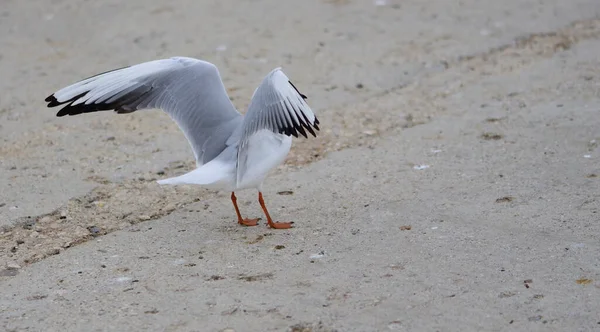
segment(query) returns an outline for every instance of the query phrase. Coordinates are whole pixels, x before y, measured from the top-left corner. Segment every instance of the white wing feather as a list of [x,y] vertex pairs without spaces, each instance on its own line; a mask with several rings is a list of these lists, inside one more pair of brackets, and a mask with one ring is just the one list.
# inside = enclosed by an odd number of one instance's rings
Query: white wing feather
[[319,130],[319,121],[311,109],[305,101],[306,96],[300,93],[280,68],[276,68],[267,75],[254,93],[247,112],[245,116],[239,136],[237,173],[237,179],[239,183],[246,169],[248,139],[254,134],[265,129],[277,134],[298,137],[298,133],[307,138],[307,132],[316,137],[315,131]]

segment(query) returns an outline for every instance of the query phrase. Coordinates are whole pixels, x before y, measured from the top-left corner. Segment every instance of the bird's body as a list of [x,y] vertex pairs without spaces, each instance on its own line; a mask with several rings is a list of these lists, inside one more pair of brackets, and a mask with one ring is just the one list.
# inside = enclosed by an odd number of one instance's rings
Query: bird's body
[[255,189],[262,190],[262,184],[269,171],[283,162],[291,147],[292,141],[290,137],[280,134],[275,134],[267,130],[261,130],[248,139],[248,157],[247,166],[242,173],[239,182],[236,174],[237,152],[237,145],[227,146],[225,150],[214,159],[203,165],[198,166],[195,170],[177,177],[169,178],[157,181],[160,184],[192,184],[201,185],[208,188],[226,191],[238,191],[246,189]]
[[218,70],[213,64],[192,58],[176,57],[168,59],[156,60],[108,72],[91,77],[64,88],[46,98],[49,107],[65,105],[56,116],[72,115],[113,109],[118,113],[128,113],[143,109],[161,108],[177,123],[188,140],[196,159],[197,169],[180,176],[159,180],[158,184],[195,184],[214,189],[231,191],[239,223],[250,226],[256,224],[256,219],[250,220],[242,218],[237,205],[234,191],[254,188],[259,191],[259,200],[270,226],[274,228],[289,228],[291,223],[273,223],[262,199],[262,184],[269,171],[283,162],[290,149],[292,141],[291,136],[298,137],[298,133],[307,138],[306,131],[316,137],[319,121],[305,101],[306,96],[302,95],[278,67],[270,72],[255,91],[246,115],[241,115],[231,103],[221,80]]

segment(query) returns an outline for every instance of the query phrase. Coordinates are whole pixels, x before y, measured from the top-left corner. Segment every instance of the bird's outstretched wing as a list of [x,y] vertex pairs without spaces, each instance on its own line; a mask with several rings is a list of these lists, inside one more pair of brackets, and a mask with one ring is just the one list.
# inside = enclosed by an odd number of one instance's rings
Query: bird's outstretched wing
[[277,134],[298,137],[298,133],[307,139],[307,133],[316,137],[316,133],[319,129],[319,121],[311,109],[305,101],[307,97],[298,91],[298,90],[280,68],[276,68],[265,77],[254,93],[243,122],[239,139],[237,177],[238,183],[246,168],[245,162],[247,158],[247,144],[250,137],[259,131],[267,130]]
[[305,101],[307,97],[299,92],[280,68],[276,68],[267,75],[254,93],[244,120],[242,142],[254,133],[260,130],[265,129],[288,136],[292,135],[296,137],[300,134],[306,138],[307,132],[316,137],[315,130],[319,130],[318,126],[319,122],[311,109]]
[[235,129],[241,124],[243,118],[230,101],[216,66],[208,62],[186,57],[174,57],[169,59],[164,59],[146,62],[96,75],[64,88],[47,97],[48,107],[65,106],[57,113],[58,117],[107,110],[114,110],[118,113],[128,113],[143,109],[159,108],[165,111],[178,125],[190,143],[199,166],[214,158],[224,150],[227,140]]

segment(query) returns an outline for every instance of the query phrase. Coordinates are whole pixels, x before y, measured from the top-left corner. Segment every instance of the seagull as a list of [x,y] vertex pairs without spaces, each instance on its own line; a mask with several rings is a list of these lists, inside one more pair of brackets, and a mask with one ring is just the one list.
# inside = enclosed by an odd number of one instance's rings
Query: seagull
[[292,142],[291,136],[308,138],[307,133],[315,137],[319,127],[319,121],[306,102],[307,97],[297,89],[279,67],[271,71],[263,80],[254,92],[246,114],[239,113],[229,99],[217,67],[210,62],[188,57],[173,57],[166,59],[149,61],[95,75],[59,90],[45,99],[49,108],[63,105],[56,115],[60,117],[100,111],[113,110],[119,115],[146,109],[162,109],[174,120],[186,137],[195,156],[196,168],[186,174],[157,181],[160,185],[192,184],[229,192],[240,226],[256,226],[259,219],[242,218],[234,191],[257,188],[259,202],[270,227],[276,229],[287,229],[292,227],[293,222],[274,222],[265,205],[262,193],[263,183],[269,171],[282,163],[289,152]]

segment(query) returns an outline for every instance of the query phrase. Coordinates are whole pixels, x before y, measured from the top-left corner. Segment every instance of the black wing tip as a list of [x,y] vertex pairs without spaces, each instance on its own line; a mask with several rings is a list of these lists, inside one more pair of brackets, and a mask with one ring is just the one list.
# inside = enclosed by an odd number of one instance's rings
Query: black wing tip
[[[313,128],[319,131],[318,124],[319,122],[316,116],[312,124],[312,128],[310,122],[305,114],[302,114],[304,118],[304,121],[301,121],[303,126],[311,133],[313,137],[317,137],[316,133],[314,132]],[[307,138],[309,137],[304,136]]]
[[48,108],[52,108],[60,105],[62,104],[57,101],[55,99],[54,101],[50,101],[47,106]]
[[301,125],[297,127],[297,131],[305,138],[309,138],[308,137],[302,125]]
[[[64,104],[64,103],[59,102],[56,97],[53,94],[45,98],[45,100],[48,104],[47,105],[48,108],[52,108]],[[67,110],[69,106],[66,106],[57,112],[56,116],[58,117],[62,117],[68,114]]]
[[56,97],[55,98],[54,94],[53,94],[49,96],[44,100],[48,103],[47,107],[50,108],[58,106],[64,103],[59,102]]
[[308,99],[307,96],[301,93],[289,79],[288,81],[289,83],[295,90],[304,100]]
[[[308,138],[307,131],[314,137],[318,137],[313,129],[319,130],[318,126],[319,122],[316,117],[312,124],[306,116],[306,115],[300,112],[295,114],[298,116],[299,124],[292,118],[290,123],[283,127],[279,129],[279,133],[288,136],[293,136],[299,138],[298,132],[305,138]],[[287,81],[294,89],[298,94],[301,97],[305,100],[309,98],[306,95],[302,94],[290,80]]]
[[101,111],[112,110],[114,109],[118,113],[128,113],[128,111],[122,112],[120,107],[116,107],[112,105],[104,103],[96,104],[84,104],[84,103],[76,105],[72,105],[72,101],[70,103],[61,109],[56,115],[58,117],[62,117],[66,115],[70,116]]
[[53,107],[61,105],[66,105],[55,115],[58,117],[62,117],[66,115],[77,115],[79,114],[113,110],[118,114],[124,114],[136,111],[141,99],[148,93],[154,89],[151,87],[139,93],[141,91],[134,91],[119,98],[109,103],[104,102],[96,103],[96,102],[88,104],[84,103],[80,103],[76,105],[73,105],[74,102],[86,95],[90,91],[86,91],[70,99],[60,102],[56,98],[54,95],[47,97],[48,107]]
[[[55,103],[57,103],[58,102],[55,96],[53,95],[55,94],[53,94],[49,95],[49,96],[45,98],[45,102],[52,103],[50,104]],[[54,107],[49,105],[48,105],[48,107]]]
[[47,107],[50,108],[62,105],[66,105],[56,113],[56,117],[62,117],[66,115],[74,115],[83,113],[82,109],[83,109],[85,105],[80,105],[72,106],[73,102],[88,93],[86,92],[83,93],[68,100],[61,102],[52,94],[45,99],[48,103]]
[[54,95],[49,96],[46,100],[48,103],[47,107],[50,108],[62,105],[65,105],[56,114],[57,117],[63,117],[67,115],[71,116],[80,114],[100,111],[113,109],[114,106],[105,103],[93,104],[87,104],[83,103],[76,105],[72,105],[75,101],[84,96],[87,92],[84,93],[62,102],[59,102]]
[[298,132],[304,137],[308,139],[309,135],[305,132],[307,131],[314,137],[318,137],[314,129],[318,132],[320,130],[318,126],[318,121],[315,116],[315,120],[311,125],[306,116],[307,115],[302,114],[304,117],[304,122],[300,117],[299,119],[300,123],[298,123],[294,120],[292,120],[292,124],[279,128],[278,132],[287,136],[293,136],[299,138]]
[[[58,101],[54,94],[51,95],[45,98],[45,102],[48,103],[47,107],[50,108],[66,104],[56,115],[57,117],[61,117],[67,115],[74,115],[91,112],[114,109],[112,108],[106,108],[112,106],[107,104],[95,104],[84,106],[77,105],[75,106],[70,105],[76,100],[82,97],[90,91],[87,91],[81,94],[63,102]],[[130,67],[131,66],[127,66],[115,69],[114,69],[93,75],[83,80],[91,79],[98,76]]]

